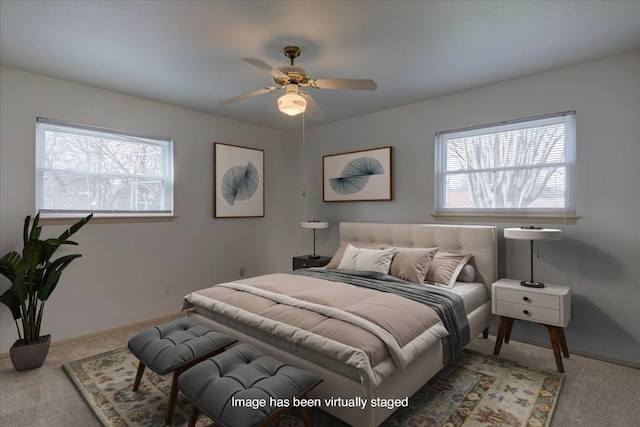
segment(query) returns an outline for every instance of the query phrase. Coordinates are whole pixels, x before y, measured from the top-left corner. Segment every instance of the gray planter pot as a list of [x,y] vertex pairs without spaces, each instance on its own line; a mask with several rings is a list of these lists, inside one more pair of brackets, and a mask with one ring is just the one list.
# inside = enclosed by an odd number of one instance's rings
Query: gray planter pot
[[20,341],[16,341],[10,349],[10,356],[15,370],[19,371],[37,368],[43,365],[48,353],[51,341],[51,335],[45,335],[45,341],[25,345],[20,343]]

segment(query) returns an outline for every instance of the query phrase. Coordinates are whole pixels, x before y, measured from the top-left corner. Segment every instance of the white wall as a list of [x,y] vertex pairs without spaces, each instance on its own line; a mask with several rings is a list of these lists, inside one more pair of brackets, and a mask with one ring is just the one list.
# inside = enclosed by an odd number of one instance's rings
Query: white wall
[[[177,311],[183,294],[219,281],[236,278],[238,267],[245,266],[249,275],[290,270],[292,254],[311,253],[311,236],[296,227],[298,220],[316,219],[331,221],[331,229],[318,231],[318,253],[331,255],[337,246],[337,225],[340,221],[433,222],[433,136],[440,131],[573,109],[577,110],[578,212],[581,217],[576,225],[556,225],[563,230],[563,240],[541,245],[541,258],[536,260],[536,277],[544,281],[572,286],[574,315],[566,331],[569,349],[640,364],[640,317],[637,307],[640,297],[640,282],[637,265],[640,252],[640,63],[640,52],[552,71],[307,130],[307,151],[302,159],[300,132],[284,133],[136,98],[0,67],[0,254],[19,246],[22,221],[34,208],[34,123],[37,116],[174,137],[175,144],[176,212],[179,217],[174,223],[138,224],[90,224],[76,235],[83,256],[69,268],[47,306],[44,331],[62,339]],[[212,219],[212,145],[213,140],[265,149],[266,171],[266,217],[261,219]],[[322,155],[393,145],[394,149],[394,201],[388,202],[322,203]],[[502,277],[519,278],[528,277],[528,245],[521,242],[500,240],[500,271]],[[6,351],[17,337],[8,309],[0,307],[0,351]],[[545,328],[516,322],[513,336],[546,344],[548,340]],[[43,232],[57,234],[63,227],[47,226]],[[302,183],[306,184],[306,196],[302,197]],[[1,281],[0,290],[7,289],[6,281]]]
[[[290,269],[292,251],[288,249],[291,234],[291,178],[283,165],[292,163],[291,156],[297,152],[290,149],[286,133],[86,86],[0,67],[0,254],[22,248],[21,233],[24,216],[34,213],[34,158],[35,121],[37,116],[142,133],[169,136],[174,139],[175,165],[175,221],[166,223],[89,224],[74,236],[79,246],[73,249],[84,255],[70,266],[46,306],[43,333],[52,333],[54,341],[180,311],[181,297],[190,291],[238,277],[239,267],[245,267],[247,276]],[[264,218],[213,219],[213,141],[265,149],[266,209]],[[0,352],[6,352],[18,336],[8,308],[0,306]],[[44,226],[44,236],[57,236],[65,226]],[[0,292],[9,286],[3,277],[0,281]]]
[[[541,258],[536,260],[536,279],[570,286],[573,294],[573,318],[566,331],[569,349],[640,364],[640,269],[640,127],[640,52],[526,77],[307,130],[307,138],[309,149],[305,165],[308,196],[299,209],[310,216],[331,222],[333,227],[325,233],[319,233],[319,253],[332,254],[337,244],[337,224],[341,221],[363,221],[432,223],[434,210],[434,139],[435,132],[569,110],[577,111],[577,211],[581,217],[575,225],[554,225],[563,230],[563,240],[541,244]],[[378,147],[393,145],[394,199],[390,202],[323,203],[321,161],[323,155]],[[525,242],[500,240],[500,276],[520,279],[529,277],[529,245]],[[515,322],[513,336],[548,344],[546,328]],[[527,222],[523,224],[496,224],[501,228],[506,226],[535,225]]]

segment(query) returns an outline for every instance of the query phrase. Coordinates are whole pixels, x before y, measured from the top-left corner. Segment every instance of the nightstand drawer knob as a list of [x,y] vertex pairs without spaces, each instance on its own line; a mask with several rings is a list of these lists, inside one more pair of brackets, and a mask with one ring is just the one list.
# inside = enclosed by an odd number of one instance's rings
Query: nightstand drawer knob
[[529,315],[531,313],[527,310],[523,310],[523,312],[525,315]]
[[531,300],[529,298],[525,296],[524,298],[523,296],[523,299],[525,302],[529,302]]

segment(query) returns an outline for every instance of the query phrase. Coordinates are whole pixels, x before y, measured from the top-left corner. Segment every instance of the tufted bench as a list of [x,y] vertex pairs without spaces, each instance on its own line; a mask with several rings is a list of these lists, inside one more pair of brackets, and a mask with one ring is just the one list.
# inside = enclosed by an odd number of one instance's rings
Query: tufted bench
[[[244,427],[268,424],[281,416],[293,407],[293,399],[304,399],[307,393],[322,381],[319,376],[283,363],[268,356],[249,344],[239,344],[190,368],[181,375],[178,381],[179,390],[193,403],[193,411],[189,420],[189,427],[194,427],[200,412],[204,413],[218,425],[233,427]],[[311,415],[307,407],[300,407],[305,425],[310,427],[312,423]],[[283,402],[288,402],[288,406],[284,406]]]
[[140,360],[134,384],[133,390],[137,392],[145,367],[147,367],[161,376],[173,372],[173,378],[165,420],[165,424],[170,424],[174,409],[178,391],[177,384],[178,379],[182,372],[197,363],[223,351],[237,340],[231,336],[211,330],[189,318],[181,318],[154,327],[144,331],[131,338],[128,343],[128,349]]

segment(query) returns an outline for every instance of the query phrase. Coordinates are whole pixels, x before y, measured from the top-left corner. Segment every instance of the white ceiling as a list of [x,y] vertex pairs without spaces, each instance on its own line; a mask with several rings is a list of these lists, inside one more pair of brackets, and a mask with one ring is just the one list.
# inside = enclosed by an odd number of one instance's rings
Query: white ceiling
[[240,60],[244,57],[258,58],[277,68],[288,63],[281,50],[286,45],[298,45],[303,51],[295,64],[309,69],[313,78],[373,78],[379,85],[375,92],[308,89],[327,117],[317,122],[306,121],[306,126],[328,123],[518,77],[640,49],[640,1],[188,1],[24,1],[0,0],[0,65],[29,71],[155,100],[278,129],[300,128],[302,118],[285,116],[277,111],[276,100],[282,91],[262,95],[228,106],[218,106],[221,100],[274,84],[270,75]]

